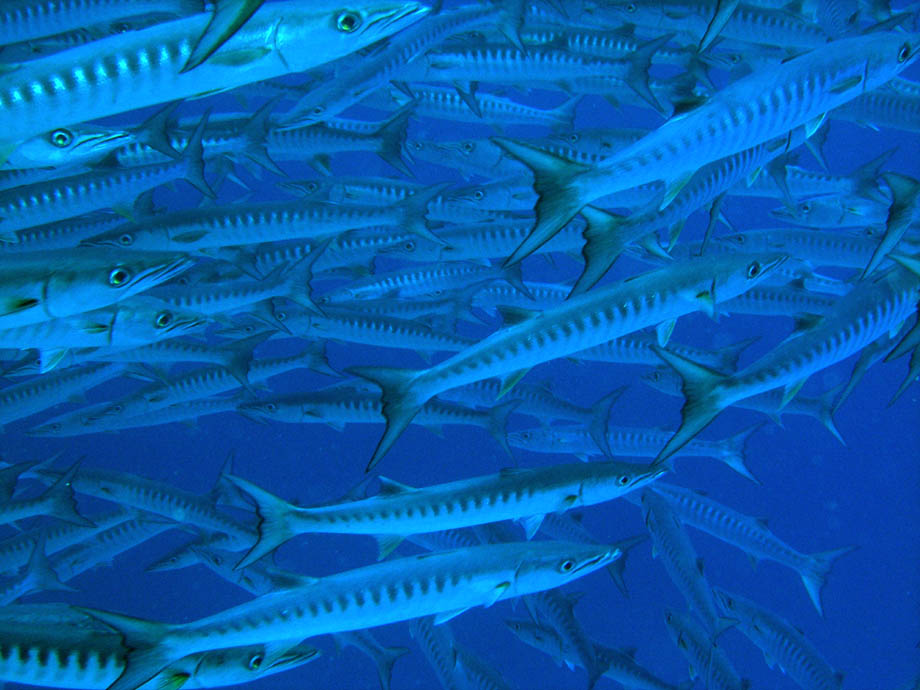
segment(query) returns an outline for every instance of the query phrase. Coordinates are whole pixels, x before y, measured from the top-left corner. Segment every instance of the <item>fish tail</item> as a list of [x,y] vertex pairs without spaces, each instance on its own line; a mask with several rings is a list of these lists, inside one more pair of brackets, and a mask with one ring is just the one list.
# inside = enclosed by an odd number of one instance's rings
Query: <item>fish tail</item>
[[182,155],[170,144],[168,132],[170,121],[174,112],[181,101],[176,101],[167,105],[158,111],[133,130],[135,141],[151,148],[168,157],[178,159]]
[[717,416],[724,407],[715,394],[716,385],[726,377],[719,373],[653,344],[652,349],[681,376],[685,401],[682,411],[681,425],[657,456],[653,464],[664,462],[691,440]]
[[612,562],[606,566],[606,570],[613,580],[615,584],[624,597],[629,598],[629,594],[624,575],[625,571],[627,557],[633,547],[649,538],[649,533],[639,535],[617,542],[616,546],[622,554]]
[[518,262],[535,251],[549,240],[585,206],[578,189],[573,183],[578,174],[591,170],[588,166],[569,161],[542,150],[501,137],[493,137],[492,141],[513,157],[525,164],[533,173],[535,191],[540,195],[535,208],[537,224],[528,236],[506,261],[505,266]]
[[523,281],[523,276],[520,264],[513,264],[503,268],[503,278],[516,290],[532,301],[536,301],[536,297]]
[[424,191],[420,191],[408,197],[400,202],[405,214],[403,222],[404,229],[442,246],[446,246],[445,242],[432,233],[427,220],[427,210],[428,204],[448,187],[451,183],[442,183],[431,187]]
[[608,458],[612,458],[613,454],[609,444],[608,431],[608,423],[612,407],[628,386],[622,386],[605,395],[591,407],[591,420],[589,426],[589,434],[601,452]]
[[388,690],[391,684],[392,670],[396,660],[409,653],[409,649],[405,647],[385,647],[380,650],[380,654],[375,655],[374,659],[381,687]]
[[27,567],[21,590],[23,594],[28,592],[41,591],[77,591],[63,583],[53,569],[46,553],[46,542],[47,532],[43,531],[35,542]]
[[842,445],[846,445],[845,441],[836,426],[833,416],[846,398],[846,395],[835,401],[845,384],[841,384],[827,391],[819,397],[819,401],[818,418],[822,423]]
[[718,358],[719,361],[717,369],[725,371],[733,371],[737,369],[738,361],[742,352],[759,339],[759,337],[754,337],[742,340],[716,350],[712,353]]
[[823,616],[823,611],[820,596],[821,592],[833,563],[841,556],[857,548],[854,544],[843,548],[811,554],[809,565],[800,575],[808,595],[819,614]]
[[920,372],[920,345],[913,352],[910,359],[909,372],[891,399],[888,404],[889,407],[896,403],[902,395],[916,380]]
[[[266,138],[271,126],[271,112],[278,103],[279,98],[274,98],[266,103],[255,112],[246,127],[244,132],[245,140],[245,148],[242,153],[250,160],[268,171],[283,177],[288,176],[269,155],[266,144]],[[238,179],[233,180],[238,183]]]
[[95,527],[94,523],[81,515],[77,511],[72,483],[79,466],[79,461],[58,478],[42,497],[43,501],[47,504],[47,514],[52,515],[57,518],[80,526]]
[[415,370],[385,367],[349,367],[345,371],[377,384],[382,390],[383,413],[386,419],[386,428],[365,471],[370,471],[388,451],[430,397],[418,393],[413,385],[419,372]]
[[296,512],[294,506],[250,482],[234,475],[226,474],[224,478],[246,493],[256,503],[256,512],[259,519],[257,541],[235,567],[236,571],[244,568],[259,560],[299,533],[291,525],[291,515]]
[[739,474],[761,486],[761,483],[753,474],[746,465],[746,443],[751,434],[763,425],[759,423],[747,428],[726,439],[724,443],[725,453],[719,458],[729,467]]
[[120,676],[106,690],[134,690],[148,681],[171,663],[186,655],[182,650],[174,650],[171,645],[163,644],[171,627],[161,623],[134,618],[116,613],[81,607],[73,607],[75,611],[82,613],[108,626],[121,635],[125,646],[129,650],[125,657],[125,667]]
[[378,143],[377,154],[381,159],[400,172],[410,178],[415,178],[414,174],[409,168],[403,155],[409,119],[414,107],[414,102],[410,102],[382,124],[377,131]]
[[651,90],[649,83],[649,72],[653,56],[675,36],[671,33],[651,40],[638,47],[629,57],[629,66],[625,81],[628,86],[654,109],[660,113],[665,111]]
[[182,155],[186,165],[184,179],[204,195],[209,198],[214,199],[216,195],[204,177],[203,136],[209,118],[210,110],[203,115],[203,116],[190,139]]
[[882,168],[895,152],[896,147],[883,153],[879,156],[858,168],[852,175],[854,189],[854,193],[858,196],[869,200],[887,204],[890,200],[887,195],[883,193],[878,183]]
[[288,268],[284,281],[287,289],[285,296],[312,312],[321,313],[312,298],[312,290],[310,285],[313,277],[313,266],[329,244],[331,240],[327,240],[317,246],[308,254],[300,259]]
[[513,459],[513,455],[507,442],[507,422],[510,415],[520,404],[522,400],[512,400],[496,405],[491,409],[488,424],[488,430],[509,457]]
[[271,330],[266,332],[254,335],[239,341],[229,343],[221,348],[224,355],[222,365],[229,373],[247,389],[252,389],[248,376],[253,357],[253,352],[256,347],[274,334]]
[[583,233],[585,243],[581,249],[585,265],[582,273],[577,280],[568,296],[570,298],[587,291],[597,283],[613,265],[626,246],[622,233],[621,226],[626,222],[626,218],[587,205],[580,211],[588,223]]

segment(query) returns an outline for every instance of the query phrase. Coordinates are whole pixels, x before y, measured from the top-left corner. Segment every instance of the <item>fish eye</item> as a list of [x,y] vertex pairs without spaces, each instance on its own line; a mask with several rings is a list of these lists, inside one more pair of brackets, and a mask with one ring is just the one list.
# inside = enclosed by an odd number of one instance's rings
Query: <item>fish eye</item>
[[312,110],[312,114],[315,115],[321,115],[324,111],[325,110],[324,106],[318,105],[319,106],[315,106]]
[[172,323],[173,319],[172,315],[169,311],[165,311],[158,314],[155,319],[155,326],[158,328],[164,328],[168,326]]
[[66,148],[72,143],[73,139],[72,133],[69,130],[61,128],[53,131],[50,135],[50,140],[53,145],[58,148]]
[[746,240],[745,236],[740,234],[734,237],[735,241],[735,242],[740,245],[744,244]]
[[805,215],[809,214],[812,208],[810,202],[802,202],[799,206],[799,210],[801,214]]
[[525,440],[529,440],[532,436],[531,432],[522,432],[521,434],[521,438]]
[[129,246],[133,244],[134,238],[132,234],[128,233],[123,233],[118,239],[119,244],[123,246]]
[[898,62],[901,63],[905,62],[911,55],[911,48],[909,43],[904,43],[900,48],[898,52],[897,59]]
[[461,147],[464,152],[469,153],[473,152],[475,149],[475,143],[467,141],[462,143]]
[[415,242],[410,240],[411,241],[406,241],[403,246],[403,249],[408,252],[412,252],[415,250],[416,246]]
[[626,11],[626,12],[631,14],[636,12],[637,11],[637,7],[636,3],[629,2],[631,3],[627,3],[624,7]]
[[282,321],[286,320],[287,316],[286,312],[284,311],[279,311],[274,314],[274,315],[277,320]]
[[755,261],[750,264],[747,269],[746,274],[749,279],[753,279],[759,275],[761,271],[761,265]]
[[223,564],[223,559],[220,555],[214,554],[212,557],[212,561],[215,565],[219,566]]
[[265,408],[269,412],[273,413],[277,411],[277,405],[274,403],[266,403]]
[[485,193],[481,190],[476,190],[473,195],[473,197],[476,201],[481,200],[485,197]]
[[630,479],[629,475],[622,475],[618,478],[617,483],[621,486],[626,486],[630,483]]
[[415,141],[416,142],[412,142],[412,144],[413,148],[417,151],[419,151],[423,150],[423,145],[421,142]]
[[344,33],[352,33],[360,27],[361,23],[361,18],[357,13],[349,11],[341,12],[336,19],[336,26],[338,30]]
[[130,273],[123,268],[115,268],[109,273],[108,280],[110,286],[116,287],[120,287],[126,284],[130,278]]
[[666,612],[666,622],[669,623],[672,621],[672,617],[673,617],[671,612]]
[[254,671],[258,670],[262,664],[264,658],[262,654],[254,654],[249,660],[247,664],[247,669]]
[[560,572],[567,573],[572,571],[575,567],[575,561],[571,559],[567,559],[563,561],[559,565]]

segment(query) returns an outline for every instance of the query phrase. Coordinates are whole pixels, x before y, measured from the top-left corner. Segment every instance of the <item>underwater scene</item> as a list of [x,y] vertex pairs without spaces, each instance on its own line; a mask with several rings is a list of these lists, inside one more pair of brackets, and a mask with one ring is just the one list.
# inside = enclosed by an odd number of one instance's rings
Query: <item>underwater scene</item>
[[918,6],[869,0],[0,0],[0,682],[5,688],[423,690],[918,690],[920,684],[920,20]]

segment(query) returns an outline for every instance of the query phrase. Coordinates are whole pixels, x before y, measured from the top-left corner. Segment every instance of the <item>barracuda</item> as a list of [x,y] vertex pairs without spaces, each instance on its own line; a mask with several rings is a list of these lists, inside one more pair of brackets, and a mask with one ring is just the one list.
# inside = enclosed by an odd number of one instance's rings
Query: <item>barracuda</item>
[[[67,477],[70,486],[80,493],[115,502],[166,517],[179,523],[186,523],[212,531],[222,532],[232,537],[239,548],[244,548],[252,542],[254,531],[231,517],[218,511],[210,499],[171,486],[167,484],[131,474],[90,468],[83,468]],[[52,470],[41,470],[43,476],[57,479],[60,473]]]
[[210,649],[304,638],[322,634],[373,627],[434,614],[438,622],[446,621],[473,607],[557,587],[584,576],[614,561],[621,553],[617,547],[570,544],[562,542],[529,542],[489,545],[392,560],[332,575],[297,587],[258,597],[254,600],[192,623],[172,625],[145,621],[103,611],[79,609],[119,631],[130,651],[124,673],[107,690],[135,689],[181,656]]
[[785,260],[785,255],[766,255],[743,257],[739,255],[692,261],[642,275],[581,296],[537,315],[517,315],[519,322],[501,329],[479,343],[428,369],[422,371],[373,367],[351,367],[348,371],[378,384],[382,389],[387,428],[369,464],[368,470],[380,460],[426,401],[444,390],[492,377],[505,377],[504,389],[508,389],[534,365],[568,355],[647,327],[671,321],[685,314],[702,309],[712,313],[712,302],[737,296],[756,284]]
[[757,71],[716,93],[706,104],[686,114],[674,117],[633,145],[593,167],[570,163],[524,144],[501,138],[492,139],[535,172],[534,186],[540,196],[536,206],[537,222],[530,236],[508,259],[509,264],[521,260],[554,235],[566,222],[589,203],[614,192],[655,180],[664,180],[667,188],[661,206],[666,207],[685,185],[695,171],[707,163],[757,145],[805,124],[812,133],[825,113],[887,82],[917,59],[920,35],[884,32],[835,41],[817,50],[764,70]]
[[780,409],[795,396],[811,375],[857,352],[886,333],[898,330],[903,322],[916,311],[920,290],[920,263],[913,259],[898,258],[911,269],[895,267],[875,280],[860,282],[810,329],[797,332],[763,357],[741,370],[729,376],[715,372],[656,346],[658,354],[681,375],[685,399],[680,427],[660,452],[657,461],[665,461],[704,428],[726,407],[742,399],[780,387],[785,387]]
[[17,43],[64,33],[95,24],[111,23],[148,14],[164,15],[177,17],[202,12],[202,0],[135,0],[127,4],[121,0],[5,0],[0,10],[0,44]]
[[9,423],[35,414],[78,396],[104,382],[117,377],[123,372],[124,367],[104,362],[81,367],[69,368],[59,372],[54,372],[5,387],[0,392],[0,428]]
[[836,672],[806,638],[804,634],[779,616],[759,606],[753,602],[715,587],[715,594],[726,614],[737,620],[739,629],[762,651],[769,666],[777,665],[801,687],[811,690],[841,690],[843,683],[843,674]]
[[[87,690],[104,690],[122,674],[129,651],[124,645],[121,636],[90,618],[62,604],[6,606],[0,624],[0,680],[44,687],[63,687]],[[177,690],[181,687],[206,688],[245,683],[299,666],[318,657],[320,650],[304,643],[284,649],[273,649],[271,645],[256,644],[190,655],[178,660],[142,686],[142,690]]]
[[207,197],[214,198],[214,193],[204,178],[204,165],[202,157],[201,139],[207,120],[207,114],[201,121],[180,160],[161,163],[154,163],[136,168],[83,172],[73,175],[0,192],[0,232],[7,233],[37,225],[51,223],[107,208],[126,209],[140,194],[179,179],[184,179]]
[[26,256],[0,257],[0,330],[9,329],[72,316],[109,306],[169,280],[191,267],[192,262],[186,258],[175,254],[139,253],[133,256],[109,249],[97,249],[75,255],[71,251],[41,252]]
[[[620,651],[589,641],[593,645],[595,657],[603,670],[603,675],[614,680],[625,687],[637,690],[690,690],[692,682],[674,686],[658,678],[636,663],[629,651]],[[519,620],[505,620],[506,626],[522,641],[550,655],[559,663],[565,662],[570,667],[581,665],[579,656],[569,641],[553,629],[529,621]]]
[[[616,457],[655,457],[670,437],[671,432],[658,429],[615,427],[606,425],[606,447],[600,447],[589,429],[582,425],[556,425],[511,432],[507,436],[509,446],[539,453],[558,453],[573,454],[586,463],[590,456],[609,455]],[[710,457],[718,460],[751,481],[758,482],[745,465],[744,445],[747,438],[757,427],[751,427],[731,437],[717,441],[694,439],[679,452],[679,457]]]
[[397,32],[421,18],[429,9],[416,3],[393,0],[357,0],[344,10],[339,3],[322,0],[305,4],[295,0],[266,4],[204,64],[189,72],[180,72],[192,54],[193,43],[203,34],[211,16],[205,13],[110,37],[26,63],[0,77],[0,140],[7,147],[56,127],[112,115],[166,101],[198,96],[311,68],[357,50]]
[[719,617],[718,610],[715,605],[710,587],[703,574],[702,561],[697,555],[685,531],[666,500],[646,487],[635,502],[640,503],[645,523],[652,537],[653,548],[652,555],[661,561],[673,582],[692,608],[700,617],[710,634],[714,634],[727,627],[727,622]]
[[531,469],[506,469],[499,473],[416,489],[382,477],[381,493],[368,499],[314,508],[298,508],[251,483],[238,477],[228,477],[256,501],[260,518],[259,540],[237,567],[243,567],[256,561],[295,535],[313,532],[380,535],[381,557],[391,552],[406,535],[455,529],[505,520],[519,520],[524,523],[528,539],[535,534],[546,514],[613,500],[653,481],[663,473],[664,469],[616,462],[567,464]]
[[0,347],[33,348],[40,350],[41,372],[45,373],[55,367],[72,347],[128,347],[144,345],[160,339],[174,337],[203,325],[204,321],[196,316],[164,309],[158,304],[152,303],[140,294],[111,306],[64,318],[56,318],[28,325],[0,330]]
[[777,562],[798,572],[810,598],[818,612],[822,613],[820,593],[834,560],[855,547],[848,547],[810,555],[801,553],[775,536],[766,526],[764,522],[737,512],[695,491],[674,485],[658,482],[650,489],[666,499],[680,521],[710,534],[743,550],[754,560],[766,559]]
[[135,250],[192,252],[232,245],[250,245],[287,240],[318,239],[356,229],[382,226],[402,228],[436,242],[440,242],[427,227],[425,216],[427,203],[444,188],[442,184],[424,193],[420,193],[392,206],[340,205],[327,203],[302,201],[233,206],[175,212],[166,217],[116,230],[81,242],[87,246],[112,246]]
[[715,690],[749,690],[751,684],[746,680],[741,680],[720,645],[714,644],[710,633],[705,630],[691,614],[666,608],[664,617],[672,640],[688,660],[693,678],[702,678],[706,687]]

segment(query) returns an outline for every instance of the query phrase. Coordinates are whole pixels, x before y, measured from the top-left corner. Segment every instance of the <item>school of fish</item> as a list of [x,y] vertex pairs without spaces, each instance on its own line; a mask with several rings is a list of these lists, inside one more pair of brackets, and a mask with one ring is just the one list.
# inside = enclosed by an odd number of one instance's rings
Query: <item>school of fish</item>
[[[272,676],[259,687],[298,688],[324,650],[323,635],[369,655],[386,690],[395,665],[426,664],[444,690],[541,689],[540,674],[518,679],[453,635],[450,620],[508,599],[525,603],[505,625],[516,638],[569,667],[570,688],[608,684],[643,690],[756,689],[722,647],[723,637],[743,634],[792,685],[807,690],[875,690],[846,683],[847,659],[828,660],[787,615],[732,591],[703,567],[694,544],[702,531],[749,556],[789,568],[819,616],[827,606],[821,591],[838,557],[858,558],[856,542],[806,554],[745,509],[682,484],[683,457],[704,457],[756,484],[745,444],[788,416],[806,416],[843,443],[833,415],[874,364],[909,368],[891,404],[905,405],[920,370],[920,143],[920,13],[879,0],[485,0],[470,2],[394,0],[2,0],[0,12],[0,423],[3,427],[0,510],[7,537],[0,544],[0,681],[56,688],[166,689],[238,686]],[[184,480],[207,473],[208,436],[197,436],[170,483],[113,468],[117,463],[75,453],[75,439],[116,437],[149,467],[140,432],[213,416],[266,435],[263,464],[296,441],[302,464],[286,484],[262,480],[243,456],[226,465],[210,494],[190,492]],[[144,576],[217,577],[245,591],[237,604],[180,620],[151,618],[87,603],[68,581],[168,531],[184,539]],[[609,647],[585,632],[568,583],[630,591],[628,553],[649,548],[687,607],[661,604],[655,644],[687,658],[690,676],[662,678],[644,651]],[[344,550],[364,535],[376,539],[377,557],[346,568],[284,569],[274,554],[302,552],[304,534],[338,535]],[[843,171],[826,150],[844,145],[839,127],[914,138],[914,158],[849,150],[854,167]],[[625,389],[604,383],[611,371],[662,402],[683,397],[680,421],[663,414],[635,427],[616,423]],[[604,395],[574,402],[551,384],[564,360],[588,368]],[[641,519],[644,531],[595,534],[580,519],[612,501]],[[390,461],[420,449],[435,481],[381,476]],[[494,463],[489,473],[439,464],[453,441]],[[808,379],[853,357],[857,361],[845,385],[802,391]],[[706,429],[727,407],[748,411],[749,424],[720,439]],[[326,427],[350,434],[345,457],[329,457],[312,438]],[[341,475],[347,495],[311,494],[314,472]],[[380,642],[373,628],[397,623],[412,651]],[[411,425],[458,428],[450,437],[403,437]],[[756,317],[750,339],[725,339],[738,317]],[[327,674],[310,687],[356,687]],[[746,218],[724,210],[741,197],[752,209]],[[22,450],[38,440],[51,451],[41,458]],[[353,425],[370,425],[376,439],[369,446]]]

